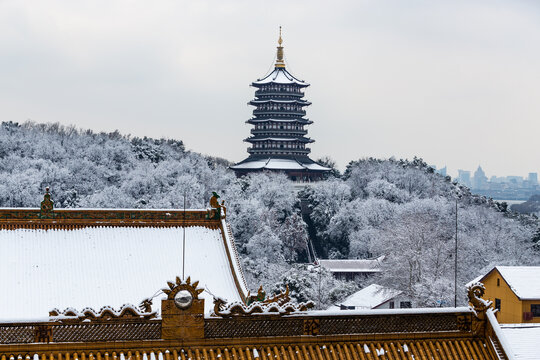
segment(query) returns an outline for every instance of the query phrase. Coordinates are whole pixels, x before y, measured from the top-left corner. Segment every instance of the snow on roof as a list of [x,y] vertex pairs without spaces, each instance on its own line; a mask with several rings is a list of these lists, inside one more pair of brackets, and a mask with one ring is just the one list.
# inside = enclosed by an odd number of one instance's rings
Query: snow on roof
[[302,140],[299,138],[281,137],[280,138],[274,137],[266,137],[262,138],[253,138],[249,140],[256,141],[265,141],[269,140],[274,141],[295,141]]
[[[152,296],[167,285],[167,281],[182,275],[182,249],[183,227],[86,227],[73,230],[52,230],[30,229],[0,230],[0,253],[4,255],[0,267],[2,295],[0,299],[0,319],[25,319],[46,317],[51,309],[72,307],[79,310],[89,306],[97,310],[106,305],[119,308],[126,303],[137,305],[144,299]],[[186,228],[186,243],[185,276],[200,281],[200,286],[229,301],[241,301],[230,266],[221,230],[198,226]],[[213,306],[212,297],[207,291],[200,295],[205,298],[206,312]],[[158,310],[165,295],[161,294],[153,300],[153,308]]]
[[243,163],[232,166],[231,167],[231,168],[236,169],[260,169],[264,168],[264,167],[268,161],[268,159],[263,159],[265,160],[258,160],[243,162]]
[[321,266],[325,267],[329,271],[334,273],[345,272],[369,273],[374,272],[380,272],[380,262],[385,258],[382,256],[374,259],[363,259],[347,260],[331,259],[333,260],[320,259],[318,260]]
[[310,170],[316,170],[327,171],[331,170],[330,168],[322,166],[317,163],[311,163],[313,164],[308,164],[304,166]]
[[331,169],[323,167],[315,163],[309,164],[302,163],[296,160],[292,159],[280,159],[271,158],[267,159],[259,160],[247,161],[230,167],[233,169],[258,169],[281,170],[317,170],[326,171]]
[[[402,291],[389,288],[376,284],[371,284],[365,288],[349,296],[343,302],[339,303],[346,306],[353,306],[357,309],[372,309],[388,301],[402,293]],[[328,310],[340,310],[339,306],[334,305],[328,308]]]
[[509,344],[516,360],[538,360],[539,356],[538,342],[540,339],[540,324],[500,324],[504,338],[505,337]]
[[311,122],[311,120],[303,118],[298,118],[282,119],[268,118],[260,119],[256,118],[252,118],[247,121],[256,122],[282,122],[286,123],[291,122]]
[[255,103],[259,104],[266,103],[270,103],[289,104],[294,104],[292,103],[306,105],[311,104],[311,103],[305,100],[300,99],[292,100],[271,99],[270,99],[254,99],[256,100],[252,100],[248,103]]
[[496,268],[501,274],[504,279],[510,286],[517,296],[522,299],[540,299],[540,266],[497,266]]
[[277,170],[282,169],[295,169],[302,170],[306,167],[305,166],[295,160],[283,159],[270,159],[266,165],[265,168],[269,169],[273,169]]
[[310,85],[303,81],[296,78],[285,69],[283,68],[275,68],[272,72],[263,78],[257,81],[253,82],[253,85],[261,85],[270,83],[285,84],[296,84],[306,86]]
[[476,278],[467,284],[467,287],[474,282],[481,282],[490,273],[495,269],[497,269],[503,278],[518,297],[523,300],[532,299],[540,299],[540,266],[497,266],[485,275]]

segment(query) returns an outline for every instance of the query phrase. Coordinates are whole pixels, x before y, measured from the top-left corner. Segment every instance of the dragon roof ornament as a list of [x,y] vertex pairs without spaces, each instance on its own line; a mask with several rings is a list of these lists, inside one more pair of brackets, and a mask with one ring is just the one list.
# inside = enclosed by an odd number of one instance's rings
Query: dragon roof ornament
[[288,285],[285,291],[268,298],[266,298],[266,294],[260,286],[257,295],[248,296],[246,304],[239,302],[234,302],[227,304],[226,301],[220,298],[214,298],[214,309],[213,316],[225,318],[236,316],[247,316],[256,314],[269,315],[288,315],[293,313],[304,312],[314,307],[314,303],[311,301],[297,304],[292,302],[289,295],[289,290]]
[[467,288],[468,292],[468,299],[472,306],[472,307],[477,314],[486,312],[488,308],[492,305],[491,301],[482,298],[485,292],[485,287],[481,282],[477,282],[472,284]]

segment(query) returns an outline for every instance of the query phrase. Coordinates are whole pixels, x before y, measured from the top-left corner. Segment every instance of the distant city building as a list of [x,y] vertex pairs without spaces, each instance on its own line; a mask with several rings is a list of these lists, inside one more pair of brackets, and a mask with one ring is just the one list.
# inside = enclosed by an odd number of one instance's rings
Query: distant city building
[[471,187],[470,171],[463,170],[459,169],[458,172],[458,181],[462,184],[466,186]]
[[535,173],[529,173],[528,176],[528,181],[529,181],[531,185],[538,185],[538,174],[534,172]]
[[478,167],[475,173],[474,172],[473,184],[472,188],[475,189],[483,190],[487,189],[488,185],[488,179],[485,173],[481,167],[482,166],[478,166]]
[[308,181],[320,179],[323,175],[332,170],[317,163],[309,158],[310,149],[307,145],[315,141],[307,137],[307,132],[306,126],[313,122],[305,118],[306,112],[303,108],[312,104],[303,99],[304,95],[303,89],[310,85],[298,79],[286,70],[283,53],[281,30],[277,50],[277,60],[273,71],[263,78],[253,82],[252,86],[256,88],[255,99],[247,104],[254,106],[253,117],[246,122],[252,125],[251,136],[244,140],[252,145],[246,150],[250,154],[248,158],[231,167],[239,177],[248,173],[267,170],[286,173],[293,181]]
[[[536,195],[540,195],[540,185],[538,181],[538,173],[534,172],[530,172],[526,178],[519,176],[492,176],[488,178],[480,165],[471,179],[471,171],[459,169],[457,178],[456,179],[459,183],[468,187],[476,194],[481,195],[500,201],[525,201]],[[436,171],[441,174],[446,173],[446,167]]]
[[443,176],[447,176],[447,168],[446,166],[436,171],[438,173]]

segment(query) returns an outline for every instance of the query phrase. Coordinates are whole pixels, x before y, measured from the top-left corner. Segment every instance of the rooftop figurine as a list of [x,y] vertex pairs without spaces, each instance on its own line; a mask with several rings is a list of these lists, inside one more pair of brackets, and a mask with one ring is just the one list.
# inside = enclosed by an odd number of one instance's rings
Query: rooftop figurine
[[212,192],[213,195],[210,199],[210,207],[212,207],[208,210],[207,219],[218,219],[225,218],[226,216],[226,207],[224,206],[225,202],[224,199],[220,204],[218,200],[220,197],[216,192]]

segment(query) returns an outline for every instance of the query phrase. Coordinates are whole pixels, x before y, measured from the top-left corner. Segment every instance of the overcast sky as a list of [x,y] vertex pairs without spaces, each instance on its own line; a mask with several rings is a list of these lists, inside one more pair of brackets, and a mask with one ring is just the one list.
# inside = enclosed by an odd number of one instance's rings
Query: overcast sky
[[250,125],[245,124],[253,109],[246,104],[255,92],[248,84],[266,74],[273,62],[279,25],[283,25],[285,53],[289,71],[313,85],[306,90],[306,98],[314,103],[307,109],[310,120],[309,135],[317,141],[311,145],[313,158],[330,155],[343,168],[350,160],[366,157],[424,158],[428,163],[448,167],[453,176],[458,168],[474,170],[480,163],[488,175],[523,175],[540,171],[540,1],[457,0],[453,1],[358,1],[222,1],[120,1],[114,0],[18,1],[0,0],[0,121],[58,122],[99,131],[119,131],[138,136],[165,137],[183,140],[188,149],[237,161],[245,158]]

